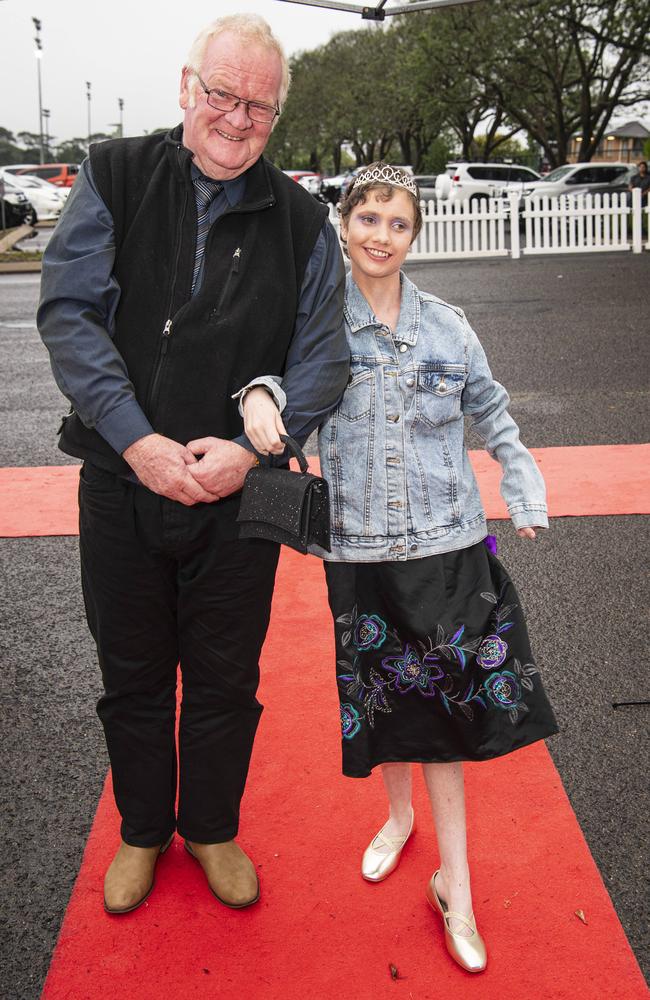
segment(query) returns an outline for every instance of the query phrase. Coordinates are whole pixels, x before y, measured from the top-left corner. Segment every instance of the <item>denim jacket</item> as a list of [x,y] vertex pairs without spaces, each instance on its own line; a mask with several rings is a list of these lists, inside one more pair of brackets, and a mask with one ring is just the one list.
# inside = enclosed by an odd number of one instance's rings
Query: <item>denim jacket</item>
[[503,386],[493,379],[483,349],[462,310],[420,290],[402,273],[400,317],[395,333],[378,321],[350,275],[346,279],[345,324],[351,355],[351,373],[342,400],[320,428],[319,439],[321,469],[330,486],[332,551],[312,550],[326,560],[361,562],[407,560],[467,547],[482,540],[488,531],[478,487],[464,444],[464,415],[468,414],[490,453],[503,467],[501,490],[515,527],[548,525],[544,480],[534,460],[519,439],[519,429],[507,410],[509,398]]

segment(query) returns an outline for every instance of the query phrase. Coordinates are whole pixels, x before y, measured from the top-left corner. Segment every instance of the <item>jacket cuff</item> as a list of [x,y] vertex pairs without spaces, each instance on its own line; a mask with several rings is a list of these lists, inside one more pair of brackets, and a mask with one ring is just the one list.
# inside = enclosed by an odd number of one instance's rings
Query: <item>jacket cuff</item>
[[154,432],[153,428],[135,398],[124,403],[96,422],[95,428],[98,432],[117,453],[121,455],[134,442]]
[[260,376],[250,382],[231,397],[239,401],[238,407],[240,416],[244,417],[242,404],[246,394],[250,390],[258,386],[262,386],[267,390],[274,400],[279,411],[282,413],[286,405],[286,395],[281,386],[281,378],[278,376]]
[[231,440],[236,444],[237,444],[244,448],[256,456],[259,465],[264,466],[270,466],[272,463],[272,458],[275,456],[263,455],[256,450],[246,435],[243,434]]
[[509,507],[509,513],[515,528],[533,527],[548,528],[549,526],[547,508],[545,504],[516,504]]

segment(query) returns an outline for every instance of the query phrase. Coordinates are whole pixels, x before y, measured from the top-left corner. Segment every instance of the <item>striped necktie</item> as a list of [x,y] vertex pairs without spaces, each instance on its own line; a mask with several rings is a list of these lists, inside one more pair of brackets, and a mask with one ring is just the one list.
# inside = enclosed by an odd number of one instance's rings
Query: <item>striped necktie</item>
[[207,236],[210,228],[210,206],[214,198],[224,188],[221,183],[196,178],[193,180],[197,209],[197,233],[192,284],[192,295],[201,269]]

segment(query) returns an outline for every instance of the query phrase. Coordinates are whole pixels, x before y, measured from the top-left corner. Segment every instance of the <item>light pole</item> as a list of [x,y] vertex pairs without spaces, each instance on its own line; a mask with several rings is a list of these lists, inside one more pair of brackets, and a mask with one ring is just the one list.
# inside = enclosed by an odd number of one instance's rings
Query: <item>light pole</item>
[[86,81],[87,109],[87,124],[88,146],[88,150],[90,146],[91,134],[91,81]]
[[45,147],[47,151],[49,160],[50,156],[50,140],[49,127],[50,109],[42,109],[42,114],[45,121]]
[[119,116],[119,137],[123,139],[123,115],[124,101],[122,98],[118,98]]
[[43,125],[42,96],[41,71],[42,46],[40,36],[42,24],[41,20],[35,17],[31,17],[35,28],[35,42],[36,46],[35,55],[37,62],[38,94],[39,112],[39,136],[40,134],[39,147],[40,163],[44,164],[44,148]]

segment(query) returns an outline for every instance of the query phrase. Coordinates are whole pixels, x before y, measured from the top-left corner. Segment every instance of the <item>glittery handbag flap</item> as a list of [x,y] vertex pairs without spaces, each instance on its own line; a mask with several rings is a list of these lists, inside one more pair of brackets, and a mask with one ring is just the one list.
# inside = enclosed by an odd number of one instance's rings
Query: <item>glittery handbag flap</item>
[[327,481],[306,471],[307,463],[300,448],[292,439],[288,439],[301,465],[302,472],[294,472],[288,469],[257,467],[249,471],[245,479],[238,518],[241,538],[263,538],[285,544],[303,553],[307,553],[309,544],[316,544],[330,552],[329,517],[329,493]]

